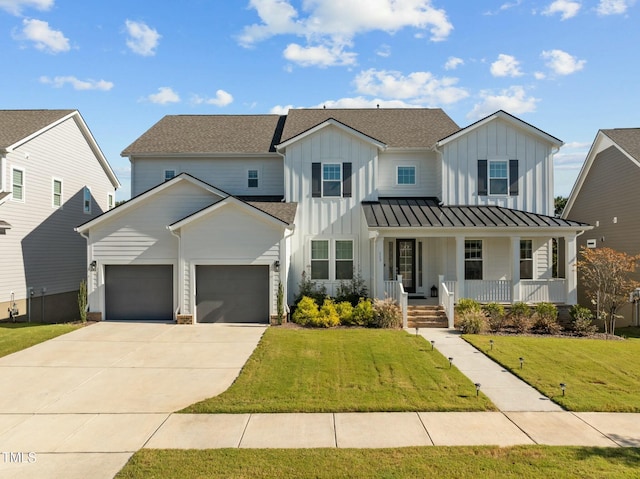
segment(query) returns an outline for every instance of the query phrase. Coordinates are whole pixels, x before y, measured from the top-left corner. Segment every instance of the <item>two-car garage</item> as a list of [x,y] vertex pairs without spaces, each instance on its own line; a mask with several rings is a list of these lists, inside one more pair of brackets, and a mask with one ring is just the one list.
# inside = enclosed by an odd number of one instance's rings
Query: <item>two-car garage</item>
[[[239,323],[266,323],[269,318],[269,265],[201,265],[196,267],[196,321],[210,323],[214,322]],[[172,265],[105,265],[105,320],[159,321],[171,321],[174,317],[174,285]]]

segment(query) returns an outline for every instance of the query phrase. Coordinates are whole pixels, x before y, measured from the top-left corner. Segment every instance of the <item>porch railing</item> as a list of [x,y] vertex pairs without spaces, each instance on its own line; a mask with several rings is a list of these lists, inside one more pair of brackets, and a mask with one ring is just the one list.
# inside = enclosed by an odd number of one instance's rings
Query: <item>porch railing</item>
[[566,299],[566,279],[548,279],[546,280],[521,280],[520,285],[520,289],[521,301],[529,303],[549,302],[552,303],[563,303]]
[[454,316],[455,296],[453,288],[455,286],[455,282],[449,281],[444,281],[444,277],[440,275],[439,280],[440,285],[439,292],[439,303],[444,309],[447,316],[449,329],[454,329]]
[[408,293],[404,291],[402,281],[384,281],[384,285],[385,297],[393,298],[398,304],[401,309],[402,315],[403,324],[403,328],[406,328],[408,323],[408,316],[407,312],[408,306]]
[[484,302],[511,302],[512,294],[512,282],[508,280],[465,280],[465,297],[476,299],[477,301]]
[[[561,303],[566,302],[566,279],[545,279],[541,280],[520,280],[520,298],[513,298],[513,286],[511,280],[464,280],[464,297],[473,299],[485,303],[491,302],[508,303],[515,301],[521,301],[527,303],[538,303],[542,302]],[[456,281],[441,281],[441,290],[443,285],[452,293],[456,302],[459,300]]]

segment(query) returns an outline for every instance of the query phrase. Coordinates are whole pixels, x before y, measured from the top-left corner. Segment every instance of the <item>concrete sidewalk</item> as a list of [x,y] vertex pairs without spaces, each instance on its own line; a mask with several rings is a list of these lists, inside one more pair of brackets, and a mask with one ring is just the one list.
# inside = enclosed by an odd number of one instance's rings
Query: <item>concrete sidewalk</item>
[[429,341],[434,341],[434,347],[447,358],[453,358],[453,365],[473,382],[481,385],[481,390],[502,412],[559,412],[563,409],[523,381],[490,359],[461,338],[459,331],[443,329],[421,328],[418,333]]

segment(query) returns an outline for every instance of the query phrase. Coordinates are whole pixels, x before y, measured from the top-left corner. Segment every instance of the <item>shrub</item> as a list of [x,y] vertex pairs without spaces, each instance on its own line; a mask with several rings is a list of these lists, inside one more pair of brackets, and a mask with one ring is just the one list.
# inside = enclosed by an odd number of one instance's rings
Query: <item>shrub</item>
[[531,316],[531,310],[529,306],[525,303],[521,302],[517,302],[512,305],[509,315],[512,324],[516,331],[521,334],[528,333],[531,329],[532,325]]
[[505,307],[501,304],[493,302],[495,303],[490,303],[483,306],[484,313],[487,318],[488,329],[492,332],[499,332],[504,327],[506,319]]
[[350,302],[352,306],[356,306],[361,298],[366,298],[368,295],[368,290],[364,280],[359,272],[354,271],[353,278],[347,281],[340,281],[339,285],[336,290],[336,296],[335,298],[336,302],[341,302],[346,301]]
[[473,299],[467,298],[463,298],[458,301],[455,307],[455,312],[461,315],[468,311],[474,311],[481,312],[482,308],[481,304],[477,301]]
[[533,328],[538,332],[546,334],[558,334],[562,329],[558,321],[558,311],[556,306],[550,303],[542,302],[537,304],[534,309],[533,322]]
[[302,271],[301,280],[298,286],[299,290],[297,297],[295,298],[294,305],[297,306],[300,301],[305,297],[311,298],[315,301],[317,306],[320,307],[327,296],[326,286],[320,285],[308,278],[306,272]]
[[593,324],[594,316],[592,312],[589,308],[578,305],[573,305],[569,312],[572,319],[572,328],[575,333],[580,336],[589,336],[595,334],[597,330],[597,326]]
[[353,325],[353,307],[351,303],[347,301],[343,301],[336,304],[336,311],[339,317],[341,325]]
[[326,327],[334,327],[340,325],[340,319],[336,310],[335,304],[330,298],[326,298],[323,303],[322,307],[320,308],[319,313],[316,317],[314,322],[311,323],[312,326],[328,328]]
[[386,298],[383,300],[375,299],[373,305],[374,314],[373,327],[397,329],[402,327],[402,315],[400,307],[394,299],[390,298]]
[[313,298],[307,296],[303,296],[298,303],[292,318],[293,322],[303,326],[316,324],[319,314],[318,306]]
[[367,299],[361,298],[358,303],[353,309],[352,316],[352,324],[360,326],[368,326],[372,324],[374,316],[374,313],[371,301]]
[[485,331],[487,326],[487,320],[484,312],[480,309],[469,309],[460,314],[458,319],[460,331],[464,334],[479,334]]

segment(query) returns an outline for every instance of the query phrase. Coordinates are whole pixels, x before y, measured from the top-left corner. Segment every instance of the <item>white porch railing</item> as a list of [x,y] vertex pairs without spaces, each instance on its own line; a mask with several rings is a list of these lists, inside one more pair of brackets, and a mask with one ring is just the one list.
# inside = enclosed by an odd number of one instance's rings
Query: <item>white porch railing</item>
[[566,299],[566,279],[549,279],[547,280],[521,280],[520,285],[520,289],[521,301],[529,303],[549,302],[552,303],[564,303]]
[[444,309],[447,316],[449,329],[454,329],[454,316],[455,296],[453,288],[449,289],[450,286],[455,286],[455,282],[449,281],[444,281],[444,277],[440,275],[439,280],[440,287],[439,288],[439,303]]
[[384,281],[384,285],[385,297],[393,298],[397,302],[401,309],[402,315],[403,324],[403,328],[406,328],[408,323],[408,317],[407,313],[408,305],[408,293],[404,291],[402,281]]
[[465,293],[465,297],[474,299],[480,302],[502,302],[507,303],[511,302],[512,292],[512,282],[508,280],[465,280],[464,289]]

